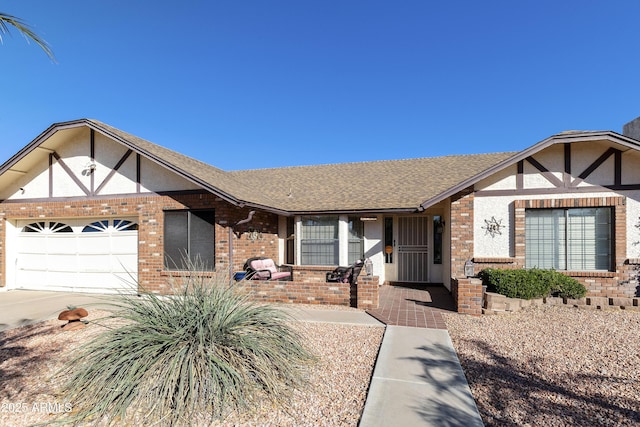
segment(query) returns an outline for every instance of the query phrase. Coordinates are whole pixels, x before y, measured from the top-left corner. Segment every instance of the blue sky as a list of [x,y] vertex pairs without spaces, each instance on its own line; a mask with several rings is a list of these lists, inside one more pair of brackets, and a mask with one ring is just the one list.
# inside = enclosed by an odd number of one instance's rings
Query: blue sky
[[26,20],[52,47],[58,62],[53,64],[40,49],[14,32],[0,46],[2,102],[0,106],[0,164],[54,123],[86,117],[97,119],[146,139],[197,158],[225,170],[521,150],[565,129],[621,131],[622,125],[640,115],[640,1],[540,0],[361,1],[357,0],[156,1],[12,0],[2,2],[0,10]]

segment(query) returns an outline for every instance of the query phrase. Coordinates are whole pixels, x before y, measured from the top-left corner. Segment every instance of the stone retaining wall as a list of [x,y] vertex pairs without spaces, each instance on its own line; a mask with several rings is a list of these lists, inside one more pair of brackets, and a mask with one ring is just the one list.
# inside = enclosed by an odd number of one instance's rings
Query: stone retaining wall
[[527,300],[515,298],[509,298],[500,294],[485,291],[483,305],[482,314],[499,314],[513,312],[532,306],[545,304],[552,305],[559,305],[589,309],[623,309],[627,310],[640,311],[640,298],[596,297],[586,297],[578,299],[563,298],[557,297],[549,297]]

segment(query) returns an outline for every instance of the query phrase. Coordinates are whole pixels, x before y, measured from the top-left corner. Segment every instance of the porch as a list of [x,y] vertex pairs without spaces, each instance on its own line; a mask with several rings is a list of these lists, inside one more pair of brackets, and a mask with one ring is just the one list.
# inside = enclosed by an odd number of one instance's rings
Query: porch
[[379,304],[378,308],[367,309],[367,313],[387,325],[437,329],[447,329],[442,314],[448,312],[456,312],[456,304],[451,294],[443,285],[433,284],[395,283],[391,285],[384,285],[379,287]]

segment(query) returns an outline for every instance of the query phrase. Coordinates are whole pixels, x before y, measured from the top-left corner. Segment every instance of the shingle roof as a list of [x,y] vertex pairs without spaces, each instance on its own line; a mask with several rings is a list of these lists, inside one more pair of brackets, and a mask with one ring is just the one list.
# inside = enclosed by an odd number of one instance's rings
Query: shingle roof
[[315,212],[362,210],[416,210],[422,202],[435,196],[464,180],[478,174],[513,155],[515,153],[491,153],[493,154],[465,155],[396,160],[335,164],[312,166],[236,171],[230,173],[248,185],[263,189],[269,198],[275,201],[280,209],[292,212]]
[[238,203],[247,202],[263,206],[271,206],[276,204],[267,197],[265,193],[245,184],[240,180],[229,173],[213,166],[148,141],[98,121],[86,119],[85,121],[97,130],[116,138],[138,151],[143,153],[164,166],[174,170],[219,195]]
[[293,213],[310,212],[406,210],[416,210],[422,202],[433,197],[467,179],[512,156],[515,153],[498,153],[350,163],[250,170],[227,172],[192,158],[153,143],[95,120],[87,120],[99,130],[128,142],[142,152],[156,157],[157,161],[177,169],[235,201]]
[[213,191],[237,203],[245,203],[293,213],[404,210],[416,210],[423,201],[430,199],[461,182],[476,175],[514,155],[514,153],[498,153],[350,163],[251,170],[227,172],[200,161],[155,144],[96,120],[86,120],[96,129],[128,143],[160,163],[184,174]]
[[0,167],[1,174],[56,132],[65,129],[87,126],[117,141],[218,196],[237,205],[247,205],[284,214],[342,212],[416,211],[438,201],[467,181],[488,172],[509,159],[515,158],[513,153],[498,153],[350,163],[249,170],[228,172],[143,139],[96,120],[82,119],[54,124]]

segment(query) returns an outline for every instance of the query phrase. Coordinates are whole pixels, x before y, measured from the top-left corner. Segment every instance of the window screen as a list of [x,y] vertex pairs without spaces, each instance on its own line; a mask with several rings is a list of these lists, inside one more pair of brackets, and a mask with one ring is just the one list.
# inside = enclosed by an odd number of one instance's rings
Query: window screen
[[537,267],[550,269],[578,271],[601,270],[610,270],[612,266],[613,231],[612,208],[597,208],[547,209],[531,209],[526,211],[525,227],[526,263],[527,268]]
[[301,261],[302,265],[337,265],[339,262],[339,250],[338,217],[332,216],[321,217],[303,217],[301,227]]
[[199,210],[197,211],[165,211],[164,224],[164,244],[165,268],[172,270],[183,270],[188,269],[188,261],[208,271],[214,271],[215,253],[215,216],[213,210]]
[[364,223],[357,217],[349,217],[348,220],[349,233],[348,242],[348,263],[352,264],[359,260],[364,260]]

